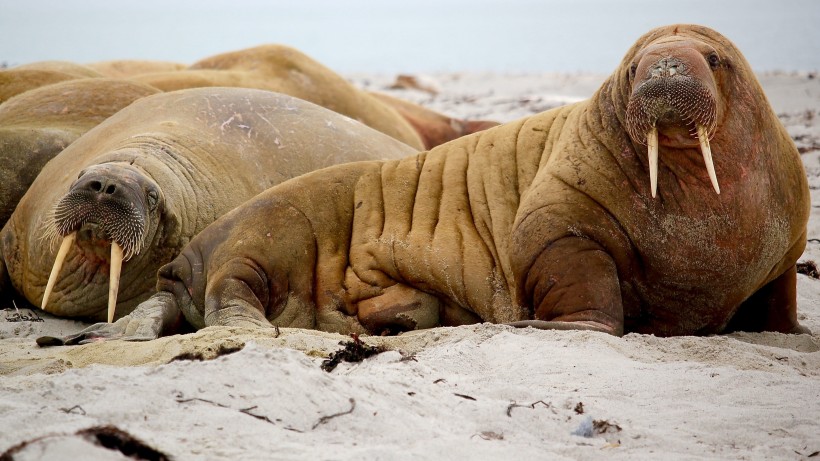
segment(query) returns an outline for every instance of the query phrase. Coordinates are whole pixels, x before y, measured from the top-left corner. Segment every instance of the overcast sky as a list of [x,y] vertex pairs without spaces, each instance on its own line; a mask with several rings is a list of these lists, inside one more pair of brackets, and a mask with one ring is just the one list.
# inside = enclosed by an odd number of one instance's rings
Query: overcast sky
[[114,59],[158,59],[190,63],[207,56],[266,43],[282,43],[294,46],[339,72],[405,72],[481,70],[517,72],[578,70],[610,73],[636,38],[653,27],[676,22],[692,22],[711,26],[736,42],[756,70],[820,70],[820,0],[528,0],[252,0],[248,1],[208,0],[0,0],[0,61],[13,65],[42,60],[68,60],[86,62]]

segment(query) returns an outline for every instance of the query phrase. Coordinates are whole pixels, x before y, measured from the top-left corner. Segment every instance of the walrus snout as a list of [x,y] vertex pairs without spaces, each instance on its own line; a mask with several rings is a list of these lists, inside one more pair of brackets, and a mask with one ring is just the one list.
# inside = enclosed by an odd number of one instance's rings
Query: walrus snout
[[104,236],[122,246],[126,260],[139,253],[143,243],[143,237],[148,219],[148,214],[155,206],[156,191],[145,192],[144,187],[144,178],[136,177],[126,171],[114,171],[109,168],[101,168],[96,171],[84,173],[72,186],[69,191],[57,204],[54,209],[54,222],[59,236],[65,236],[78,230],[86,223],[94,223],[98,225],[100,232],[95,234]]
[[712,74],[713,58],[717,56],[710,47],[687,40],[665,42],[648,47],[638,55],[631,68],[632,90],[626,109],[626,124],[629,135],[636,143],[647,145],[649,161],[652,196],[656,196],[657,184],[658,144],[673,148],[700,147],[713,188],[719,194],[720,190],[714,169],[709,141],[715,134],[718,117],[718,94],[715,80]]
[[82,172],[66,194],[56,203],[46,235],[63,238],[45,290],[41,306],[44,309],[69,250],[73,247],[77,239],[103,239],[111,241],[108,321],[113,321],[122,263],[140,252],[145,242],[146,228],[150,213],[157,209],[161,196],[159,188],[155,182],[133,167],[115,164],[101,164]]

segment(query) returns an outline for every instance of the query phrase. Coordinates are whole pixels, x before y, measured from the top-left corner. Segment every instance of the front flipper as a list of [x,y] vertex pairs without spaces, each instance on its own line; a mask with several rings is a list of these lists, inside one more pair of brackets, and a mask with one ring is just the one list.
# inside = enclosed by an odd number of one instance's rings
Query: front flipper
[[620,336],[624,331],[624,316],[618,275],[614,260],[599,244],[589,239],[577,237],[566,237],[552,243],[542,251],[520,277],[519,298],[524,304],[532,307],[534,320],[512,323],[513,326],[566,330],[571,329],[600,331]]
[[797,316],[796,281],[796,266],[792,266],[778,277],[760,289],[745,301],[741,305],[725,329],[726,332],[739,331],[751,331],[755,332],[766,331],[799,334],[803,333],[810,334],[809,329],[798,324]]
[[506,324],[518,328],[525,328],[530,327],[543,330],[576,330],[595,331],[609,333],[613,332],[604,328],[599,323],[591,322],[574,322],[556,321],[534,320],[523,320]]
[[[250,258],[246,257],[236,257],[221,265],[217,271],[208,278],[208,285],[206,291],[204,311],[202,315],[202,321],[205,326],[226,326],[250,328],[272,328],[273,326],[266,316],[272,296],[275,305],[281,305],[282,288],[271,290],[268,276],[263,269]],[[287,285],[274,283],[275,288]]]
[[146,341],[156,339],[163,335],[171,334],[177,331],[183,319],[175,298],[171,293],[161,291],[139,305],[134,311],[112,323],[96,323],[76,334],[61,338],[48,336],[39,337],[36,341],[40,347],[84,344],[97,341],[116,339],[128,341]]

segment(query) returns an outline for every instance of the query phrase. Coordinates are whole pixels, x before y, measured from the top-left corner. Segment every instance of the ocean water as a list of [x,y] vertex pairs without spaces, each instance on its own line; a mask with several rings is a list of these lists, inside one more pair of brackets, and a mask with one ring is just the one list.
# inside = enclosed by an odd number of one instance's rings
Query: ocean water
[[738,44],[755,70],[820,70],[820,0],[465,0],[264,0],[231,1],[225,0],[0,0],[0,61],[12,65],[51,59],[85,62],[113,59],[159,59],[190,63],[207,56],[266,43],[282,43],[295,46],[338,72],[386,72],[486,71],[507,72],[574,71],[611,72],[637,37],[656,26],[674,23],[697,23],[715,28]]

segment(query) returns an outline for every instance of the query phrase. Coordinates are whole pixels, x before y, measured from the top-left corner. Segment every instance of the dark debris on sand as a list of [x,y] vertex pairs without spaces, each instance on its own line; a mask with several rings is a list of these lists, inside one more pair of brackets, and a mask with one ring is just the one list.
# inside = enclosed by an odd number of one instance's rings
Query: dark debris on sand
[[[74,435],[94,444],[120,453],[129,459],[149,461],[168,461],[173,459],[166,454],[150,446],[128,433],[112,425],[90,427],[77,431]],[[10,448],[0,455],[0,461],[13,461],[19,458],[29,459],[31,453],[24,452],[31,445],[48,440],[51,436],[44,436],[32,440],[24,441]]]
[[798,262],[796,266],[797,271],[799,274],[803,274],[815,279],[820,279],[820,273],[815,262],[811,260],[807,260],[809,261]]
[[37,314],[34,310],[29,309],[30,315],[25,314],[20,311],[15,302],[13,302],[13,308],[5,308],[1,310],[6,314],[4,320],[7,322],[44,322],[44,319]]
[[184,352],[172,358],[169,362],[189,360],[192,361],[200,361],[211,360],[224,355],[228,355],[239,351],[244,348],[244,344],[240,343],[239,344],[221,343],[215,349],[210,347],[203,351]]
[[339,343],[343,348],[330,354],[329,358],[322,362],[321,367],[324,371],[329,372],[336,368],[337,365],[343,361],[353,363],[362,361],[367,358],[385,351],[387,349],[382,346],[374,346],[368,345],[361,341],[358,335],[354,333],[350,335],[353,341],[344,341]]

